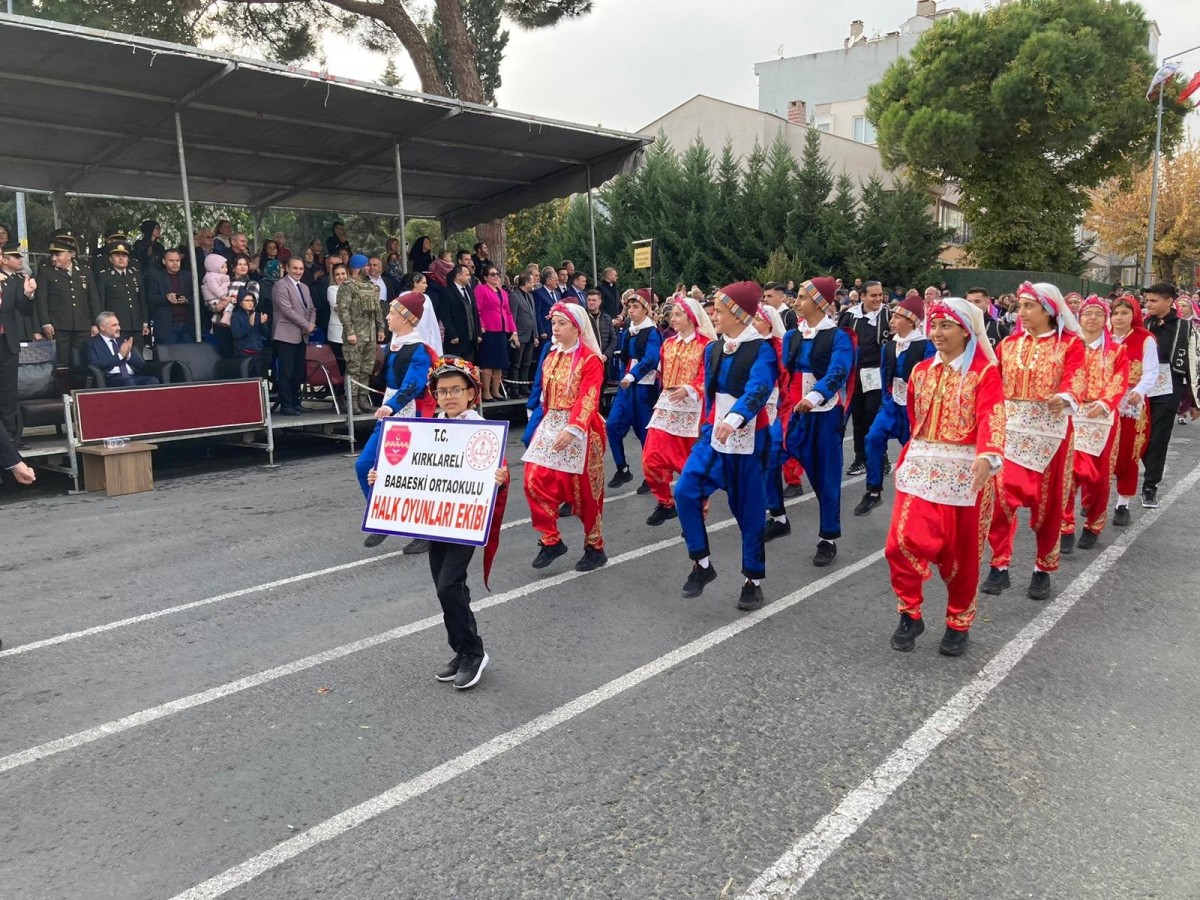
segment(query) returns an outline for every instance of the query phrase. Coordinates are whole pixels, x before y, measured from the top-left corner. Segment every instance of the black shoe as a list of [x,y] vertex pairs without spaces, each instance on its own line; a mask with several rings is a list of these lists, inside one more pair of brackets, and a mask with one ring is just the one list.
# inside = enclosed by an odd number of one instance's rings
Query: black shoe
[[791,531],[790,523],[786,522],[782,523],[774,519],[770,519],[765,525],[763,535],[764,542],[768,542],[779,537],[790,535]]
[[627,467],[618,469],[607,485],[608,488],[616,488],[633,480],[633,476]]
[[853,510],[854,516],[863,516],[867,515],[876,507],[881,504],[881,493],[867,492],[857,506]]
[[794,485],[789,485],[784,489],[783,496],[784,499],[792,499],[800,497],[804,495],[804,488],[802,484],[798,484]]
[[1148,509],[1155,509],[1159,508],[1159,504],[1157,500],[1157,492],[1156,488],[1143,489],[1142,496],[1142,507]]
[[570,502],[564,502],[560,507],[558,513],[560,517],[565,516],[572,516],[572,508]]
[[1027,594],[1030,599],[1041,601],[1049,599],[1051,592],[1050,577],[1048,573],[1034,571]]
[[646,520],[646,524],[652,526],[657,526],[668,520],[678,518],[678,513],[676,507],[666,507],[659,504]]
[[1075,548],[1075,541],[1076,537],[1073,531],[1072,533],[1062,533],[1060,540],[1060,553],[1063,555],[1069,555],[1073,553]]
[[761,587],[748,580],[743,584],[737,605],[738,609],[744,611],[751,611],[762,607],[764,603],[764,599]]
[[454,680],[461,666],[462,659],[461,655],[457,655],[434,674],[437,681],[444,682],[449,682]]
[[825,567],[831,565],[836,557],[837,553],[837,549],[836,545],[833,541],[825,540],[819,541],[817,552],[813,559],[813,565],[819,567]]
[[532,567],[536,569],[541,569],[547,567],[556,559],[566,553],[568,549],[564,542],[560,541],[552,545],[546,545],[539,541],[540,550],[532,563]]
[[925,627],[922,619],[914,619],[907,613],[901,613],[899,624],[891,638],[890,644],[893,649],[902,652],[909,652],[914,649],[916,638],[923,633]]
[[413,539],[401,549],[404,555],[416,555],[426,553],[430,550],[430,541],[422,539]]
[[372,548],[378,546],[384,542],[388,536],[387,534],[373,533],[366,537],[363,543],[364,547]]
[[992,566],[986,579],[980,589],[983,593],[991,595],[999,595],[1005,590],[1011,587],[1011,580],[1007,569],[1002,569]]
[[1129,525],[1130,521],[1130,515],[1128,507],[1117,507],[1114,512],[1113,521],[1113,525],[1119,527],[1124,527]]
[[1077,545],[1079,549],[1091,549],[1097,545],[1098,535],[1086,529],[1085,528],[1079,537]]
[[302,415],[299,409],[292,407],[282,407],[279,412],[279,416],[296,417]]
[[608,558],[605,552],[601,549],[585,547],[585,552],[575,566],[576,571],[585,572],[591,571],[603,566],[608,562]]
[[636,495],[645,495],[651,493],[651,489],[647,482],[643,478],[643,480],[639,486],[636,490]]
[[889,457],[885,455],[883,463],[883,473],[886,475],[891,473],[892,469],[892,465]]
[[715,580],[717,576],[715,567],[711,562],[707,568],[701,566],[698,562],[694,563],[692,571],[684,585],[682,592],[682,598],[689,599],[697,597],[703,592],[705,586]]
[[480,681],[484,669],[490,660],[486,652],[480,657],[467,657],[463,659],[454,680],[454,687],[459,690],[466,690],[472,688]]
[[31,444],[27,442],[22,442],[17,447],[18,451],[23,452],[28,451],[32,449]]
[[948,656],[960,656],[965,652],[969,639],[969,632],[965,630],[960,631],[947,627],[939,646],[939,653]]
[[847,476],[856,476],[865,474],[866,470],[865,461],[854,460],[846,473]]

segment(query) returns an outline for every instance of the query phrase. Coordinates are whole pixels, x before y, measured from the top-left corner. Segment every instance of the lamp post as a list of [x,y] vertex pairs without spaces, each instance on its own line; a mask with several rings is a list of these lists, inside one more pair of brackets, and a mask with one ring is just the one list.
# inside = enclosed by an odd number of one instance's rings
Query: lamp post
[[[1156,223],[1159,173],[1160,167],[1162,122],[1165,87],[1169,77],[1158,86],[1158,96],[1156,130],[1156,138],[1153,162],[1151,193],[1143,281],[1143,287],[1149,287],[1153,282],[1153,258]],[[1200,44],[1192,48],[1162,58],[1163,64],[1200,48]]]

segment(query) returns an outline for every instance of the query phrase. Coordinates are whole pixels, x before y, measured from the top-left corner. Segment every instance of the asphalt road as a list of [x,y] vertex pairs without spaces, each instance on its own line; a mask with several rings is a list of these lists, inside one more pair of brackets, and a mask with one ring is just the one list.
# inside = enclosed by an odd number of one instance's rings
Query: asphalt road
[[653,503],[627,487],[611,492],[604,515],[610,565],[583,576],[571,569],[583,546],[577,521],[564,527],[570,553],[542,573],[528,567],[537,547],[521,490],[513,490],[490,595],[472,575],[479,627],[492,661],[479,688],[464,694],[431,676],[449,656],[425,558],[399,556],[401,538],[367,551],[357,530],[363,507],[349,460],[333,451],[263,470],[250,455],[175,461],[152,493],[115,499],[3,488],[0,631],[0,898],[319,898],[1200,897],[1200,786],[1196,540],[1200,443],[1178,428],[1158,511],[1134,510],[1133,528],[1107,530],[1098,549],[1066,557],[1049,605],[1024,598],[1034,548],[1027,528],[1019,534],[1012,591],[983,600],[967,655],[955,660],[937,655],[944,590],[932,580],[926,606],[930,626],[911,655],[887,647],[896,618],[882,551],[892,497],[865,519],[851,516],[862,482],[846,484],[837,565],[814,570],[816,508],[810,494],[792,507],[793,534],[768,545],[767,607],[750,615],[737,612],[738,539],[723,498],[714,498],[712,544],[720,577],[694,602],[678,596],[690,568],[674,521],[654,530],[642,524]]

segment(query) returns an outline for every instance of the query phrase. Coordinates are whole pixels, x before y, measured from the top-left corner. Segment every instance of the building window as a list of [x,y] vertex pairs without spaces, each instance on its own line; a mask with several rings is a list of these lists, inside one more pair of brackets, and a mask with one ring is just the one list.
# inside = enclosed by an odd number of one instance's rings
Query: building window
[[813,124],[819,132],[830,133],[831,129],[832,116],[828,114],[818,114],[813,116]]
[[853,121],[854,135],[854,141],[872,145],[876,144],[876,132],[874,126],[867,120],[865,116],[856,116]]

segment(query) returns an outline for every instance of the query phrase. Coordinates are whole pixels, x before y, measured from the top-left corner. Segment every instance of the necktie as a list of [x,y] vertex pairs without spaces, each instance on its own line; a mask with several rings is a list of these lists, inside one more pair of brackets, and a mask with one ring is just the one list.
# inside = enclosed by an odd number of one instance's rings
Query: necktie
[[127,364],[120,357],[116,341],[113,337],[109,339],[113,354],[117,359],[117,368],[119,373],[124,374],[128,374],[127,369]]

